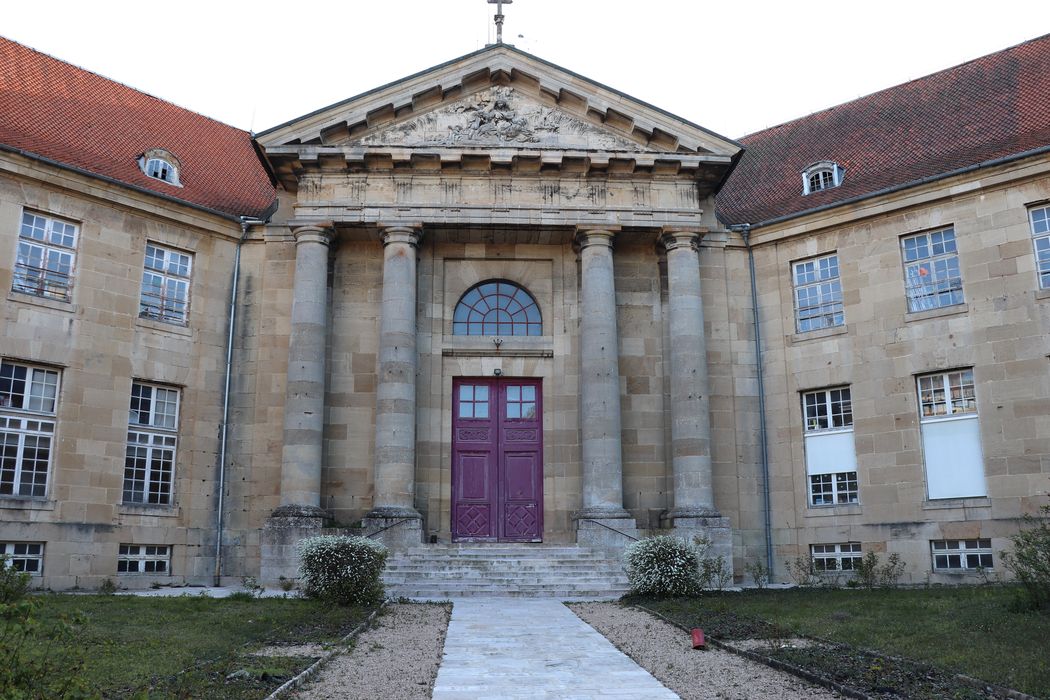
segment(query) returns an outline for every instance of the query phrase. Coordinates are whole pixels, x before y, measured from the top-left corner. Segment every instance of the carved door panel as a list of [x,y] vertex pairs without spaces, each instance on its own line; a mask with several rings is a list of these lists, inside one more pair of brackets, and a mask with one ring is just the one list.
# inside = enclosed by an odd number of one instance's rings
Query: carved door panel
[[541,384],[539,380],[463,378],[454,380],[452,455],[452,534],[455,541],[510,541],[539,542],[542,538],[542,418]]

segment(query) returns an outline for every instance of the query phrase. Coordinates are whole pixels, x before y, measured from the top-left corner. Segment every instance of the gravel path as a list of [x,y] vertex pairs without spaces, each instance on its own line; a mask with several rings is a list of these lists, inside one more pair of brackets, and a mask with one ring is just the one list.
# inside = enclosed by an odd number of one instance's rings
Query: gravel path
[[642,611],[614,603],[581,603],[568,606],[582,619],[604,635],[618,648],[629,656],[684,700],[716,698],[726,700],[799,700],[837,698],[842,696],[829,690],[811,685],[795,677],[722,650],[709,648],[704,651],[692,650],[690,637],[681,630]]
[[304,700],[383,698],[387,700],[406,700],[429,699],[441,659],[451,606],[446,604],[391,604],[386,607],[372,628],[359,635],[353,650],[335,657],[309,682],[293,696]]

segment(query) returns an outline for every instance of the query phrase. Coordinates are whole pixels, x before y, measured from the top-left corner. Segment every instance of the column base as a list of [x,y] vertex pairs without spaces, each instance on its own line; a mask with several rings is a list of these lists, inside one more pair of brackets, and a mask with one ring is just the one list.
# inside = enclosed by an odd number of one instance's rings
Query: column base
[[402,551],[422,545],[423,539],[422,516],[413,509],[388,507],[375,508],[362,519],[363,534],[382,544],[392,551]]
[[691,540],[695,537],[703,537],[711,542],[706,554],[707,558],[722,558],[730,572],[733,573],[733,537],[729,518],[720,516],[685,517],[674,515],[675,511],[670,511],[666,517],[673,520],[673,535]]
[[264,585],[276,585],[282,577],[289,579],[298,579],[299,558],[296,546],[303,539],[321,534],[327,514],[320,507],[289,504],[276,508],[267,520],[263,528],[261,547],[260,583]]
[[612,510],[586,509],[573,514],[573,518],[576,522],[576,540],[578,544],[602,550],[611,554],[620,555],[627,545],[640,538],[641,534],[634,519],[627,511],[620,509]]

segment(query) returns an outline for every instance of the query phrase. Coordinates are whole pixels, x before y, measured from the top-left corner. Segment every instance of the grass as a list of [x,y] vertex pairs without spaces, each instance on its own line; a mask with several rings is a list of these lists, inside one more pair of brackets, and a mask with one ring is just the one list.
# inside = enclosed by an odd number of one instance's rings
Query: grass
[[868,590],[799,588],[784,590],[754,590],[737,593],[711,593],[695,599],[634,600],[688,627],[702,627],[709,636],[724,639],[763,638],[791,633],[818,637],[891,656],[904,657],[924,663],[942,671],[963,674],[1040,697],[1050,698],[1050,654],[1046,643],[1050,636],[1050,611],[1014,611],[1011,603],[1017,596],[1016,588],[995,586]]
[[196,596],[146,598],[125,596],[47,595],[39,616],[43,623],[79,613],[86,621],[67,644],[85,660],[84,673],[90,686],[105,698],[183,698],[194,697],[261,698],[314,661],[309,657],[253,657],[247,652],[274,643],[333,643],[364,620],[371,611],[359,608],[331,606],[314,601],[295,599],[222,600]]

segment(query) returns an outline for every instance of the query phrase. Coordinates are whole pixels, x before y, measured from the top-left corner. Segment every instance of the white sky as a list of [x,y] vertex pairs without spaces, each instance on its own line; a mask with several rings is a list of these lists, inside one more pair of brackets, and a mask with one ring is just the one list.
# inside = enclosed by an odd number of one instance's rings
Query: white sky
[[[733,138],[921,76],[1050,32],[1050,3],[1046,0],[886,0],[861,2],[722,0],[516,0],[505,8],[504,40],[526,51]],[[171,0],[33,0],[7,2],[0,12],[0,34],[141,90],[241,128],[258,131],[483,47],[493,36],[494,7],[481,0],[387,0],[382,2],[298,0]]]

